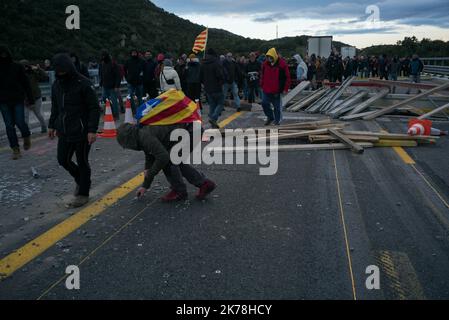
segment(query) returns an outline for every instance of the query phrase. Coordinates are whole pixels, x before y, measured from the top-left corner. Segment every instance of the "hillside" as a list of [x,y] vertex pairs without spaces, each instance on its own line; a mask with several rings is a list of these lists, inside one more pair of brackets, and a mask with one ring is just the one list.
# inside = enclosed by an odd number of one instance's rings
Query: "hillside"
[[[26,58],[32,60],[39,60],[51,57],[59,48],[77,52],[83,60],[98,57],[100,51],[104,49],[108,50],[120,59],[124,59],[131,48],[136,48],[140,50],[150,49],[156,52],[167,52],[177,55],[184,52],[189,53],[191,49],[195,38],[205,27],[190,22],[167,12],[146,0],[124,0],[120,1],[100,0],[57,0],[5,0],[0,3],[2,15],[0,22],[0,43],[6,43],[12,50],[16,59]],[[275,45],[284,55],[290,55],[296,52],[305,53],[307,41],[307,36],[284,38],[276,40],[266,41],[242,37],[223,30],[215,29],[210,29],[209,43],[207,47],[213,47],[219,52],[247,53],[251,51],[264,51]],[[66,18],[65,9],[70,4],[76,4],[80,7],[81,26],[80,30],[66,30],[65,25]],[[337,48],[343,44],[336,43]]]
[[449,57],[449,41],[446,42],[439,40],[422,39],[420,42],[416,37],[412,37],[406,37],[401,41],[394,45],[382,45],[372,46],[361,50],[361,54],[371,56],[378,56],[382,54],[386,54],[391,57],[392,56],[396,56],[401,57],[410,56],[416,53],[421,57]]

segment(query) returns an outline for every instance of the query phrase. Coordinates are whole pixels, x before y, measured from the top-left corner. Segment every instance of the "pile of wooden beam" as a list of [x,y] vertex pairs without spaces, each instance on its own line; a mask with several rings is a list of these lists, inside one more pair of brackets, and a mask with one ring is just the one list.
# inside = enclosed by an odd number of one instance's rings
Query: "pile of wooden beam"
[[[244,152],[260,150],[260,148],[274,150],[319,150],[350,149],[355,153],[359,154],[363,153],[365,148],[378,147],[415,147],[421,144],[428,144],[435,143],[438,137],[424,136],[411,136],[404,134],[395,134],[384,132],[358,131],[346,130],[348,123],[336,122],[330,119],[317,121],[293,123],[273,127],[247,128],[243,129],[241,134],[245,134],[243,130],[252,129],[255,133],[255,137],[248,139],[248,146],[244,147],[217,147],[213,148],[213,152]],[[266,129],[276,129],[277,145],[271,145],[272,141],[267,133]],[[206,135],[212,135],[212,130],[207,130]],[[218,130],[223,134],[226,130]],[[298,140],[302,140],[301,144],[297,144]],[[270,142],[269,146],[266,142]]]
[[365,90],[350,93],[346,92],[347,99],[341,100],[341,99],[347,88],[350,86],[354,79],[351,77],[344,81],[339,87],[333,88],[328,88],[324,87],[297,101],[288,107],[286,111],[295,112],[303,110],[308,113],[319,113],[328,115],[334,119],[347,120],[354,120],[358,119],[371,120],[383,115],[391,113],[395,111],[410,111],[415,114],[421,115],[420,111],[409,104],[449,88],[449,83],[444,84],[427,88],[427,91],[412,95],[393,105],[384,107],[378,106],[374,106],[375,103],[384,98],[389,94],[389,89],[384,89],[375,93],[374,95]]

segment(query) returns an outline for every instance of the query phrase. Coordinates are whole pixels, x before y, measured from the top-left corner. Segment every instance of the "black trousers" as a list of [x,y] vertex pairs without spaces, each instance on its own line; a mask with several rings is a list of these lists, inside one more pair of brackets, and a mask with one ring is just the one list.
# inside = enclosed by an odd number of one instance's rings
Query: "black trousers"
[[[90,150],[90,146],[87,139],[79,142],[68,142],[66,138],[61,135],[58,139],[58,145],[57,156],[59,165],[69,172],[79,186],[79,195],[85,196],[89,196],[89,193],[91,185],[91,169],[89,165],[88,158]],[[74,153],[76,156],[76,164],[72,160]]]

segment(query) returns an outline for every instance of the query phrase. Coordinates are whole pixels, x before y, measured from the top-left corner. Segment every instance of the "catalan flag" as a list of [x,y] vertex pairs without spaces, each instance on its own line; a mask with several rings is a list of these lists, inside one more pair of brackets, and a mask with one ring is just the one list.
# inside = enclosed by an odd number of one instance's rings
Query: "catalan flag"
[[152,99],[141,105],[138,109],[136,114],[136,118],[139,124],[144,126],[147,125],[170,125],[180,123],[189,123],[202,120],[198,108],[198,106],[181,91],[172,89],[153,99]]
[[208,31],[207,27],[204,31],[199,34],[195,40],[194,45],[192,51],[193,52],[196,54],[205,50],[207,44],[208,36]]

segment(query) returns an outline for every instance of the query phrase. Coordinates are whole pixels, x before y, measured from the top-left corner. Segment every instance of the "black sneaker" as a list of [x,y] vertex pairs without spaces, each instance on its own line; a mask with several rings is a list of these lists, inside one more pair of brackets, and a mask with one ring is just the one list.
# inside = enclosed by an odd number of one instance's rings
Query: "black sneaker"
[[266,123],[265,121],[265,126],[268,126],[272,124],[273,120],[271,119],[267,119]]
[[240,112],[242,111],[242,108],[238,107],[240,108],[236,108],[238,109],[235,111]]

